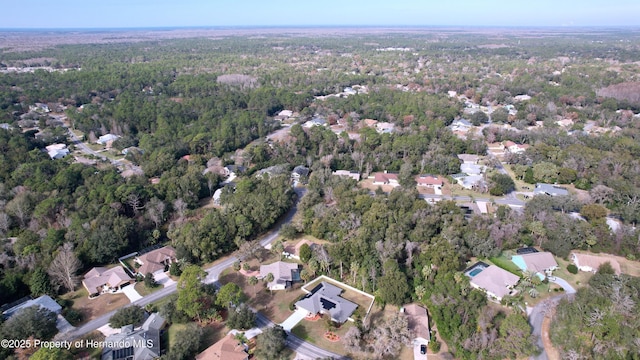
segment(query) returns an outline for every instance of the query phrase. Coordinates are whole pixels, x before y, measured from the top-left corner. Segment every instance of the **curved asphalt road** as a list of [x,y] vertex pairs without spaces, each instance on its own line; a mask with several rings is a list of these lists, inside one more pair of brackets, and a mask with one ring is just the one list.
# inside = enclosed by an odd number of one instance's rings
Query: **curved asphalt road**
[[561,286],[565,292],[564,294],[555,296],[541,302],[531,309],[529,316],[529,322],[532,327],[532,333],[536,338],[536,343],[540,349],[542,349],[541,353],[530,358],[532,360],[549,360],[542,340],[542,323],[544,319],[557,305],[561,299],[571,296],[577,292],[570,284],[563,279],[555,277],[550,281]]

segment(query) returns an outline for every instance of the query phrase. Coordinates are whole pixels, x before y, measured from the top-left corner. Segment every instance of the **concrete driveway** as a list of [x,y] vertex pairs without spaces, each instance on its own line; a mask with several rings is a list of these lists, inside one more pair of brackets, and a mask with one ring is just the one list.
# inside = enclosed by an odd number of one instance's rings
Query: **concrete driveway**
[[154,280],[155,280],[157,284],[161,285],[164,287],[166,287],[176,282],[170,278],[167,274],[168,273],[160,272],[154,274]]
[[303,309],[297,309],[291,316],[284,321],[281,325],[285,331],[289,331],[294,327],[308,315],[308,311],[307,311]]
[[551,276],[550,281],[562,287],[564,290],[566,294],[575,294],[576,290],[565,280],[561,278],[556,277],[552,277]]
[[135,290],[134,283],[123,288],[122,289],[121,291],[128,297],[131,302],[132,303],[140,299],[142,299],[142,296]]

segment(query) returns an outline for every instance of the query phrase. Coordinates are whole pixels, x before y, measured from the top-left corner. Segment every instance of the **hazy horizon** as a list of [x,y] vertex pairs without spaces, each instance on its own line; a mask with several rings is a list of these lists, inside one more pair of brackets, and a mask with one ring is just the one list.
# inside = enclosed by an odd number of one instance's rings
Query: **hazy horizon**
[[242,27],[260,28],[287,27],[632,27],[640,25],[636,15],[640,13],[640,2],[631,0],[612,0],[605,3],[599,0],[563,1],[540,0],[536,2],[522,3],[500,0],[460,0],[454,3],[444,3],[437,1],[397,0],[392,2],[381,0],[353,1],[326,0],[321,3],[308,3],[290,0],[274,0],[270,1],[248,0],[234,2],[224,1],[185,0],[179,3],[173,0],[142,0],[132,1],[116,0],[88,5],[77,0],[60,0],[53,3],[43,0],[34,0],[29,3],[28,14],[22,15],[28,7],[13,1],[3,6],[5,14],[17,14],[5,18],[0,25],[0,29],[16,30],[91,29],[117,29]]

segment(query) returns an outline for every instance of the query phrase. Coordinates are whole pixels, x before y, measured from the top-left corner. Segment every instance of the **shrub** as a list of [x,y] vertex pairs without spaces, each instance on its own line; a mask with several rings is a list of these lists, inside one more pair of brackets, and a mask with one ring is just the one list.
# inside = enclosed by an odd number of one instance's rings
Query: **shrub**
[[567,267],[567,271],[572,274],[576,274],[578,273],[578,269],[576,265],[574,264],[569,264]]
[[234,262],[232,267],[234,271],[239,271],[241,269],[241,265],[240,261],[236,261]]
[[434,339],[432,339],[429,344],[429,347],[432,352],[437,353],[439,352],[441,348],[441,344],[438,340]]
[[179,276],[182,274],[182,270],[180,266],[177,262],[173,262],[170,267],[169,270],[170,275],[175,276]]

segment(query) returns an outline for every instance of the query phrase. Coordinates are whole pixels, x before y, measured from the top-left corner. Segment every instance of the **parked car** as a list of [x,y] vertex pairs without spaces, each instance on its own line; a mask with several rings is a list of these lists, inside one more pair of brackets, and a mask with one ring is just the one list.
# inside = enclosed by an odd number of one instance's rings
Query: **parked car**
[[427,346],[425,344],[421,344],[423,345],[420,345],[420,354],[425,355],[427,351]]

